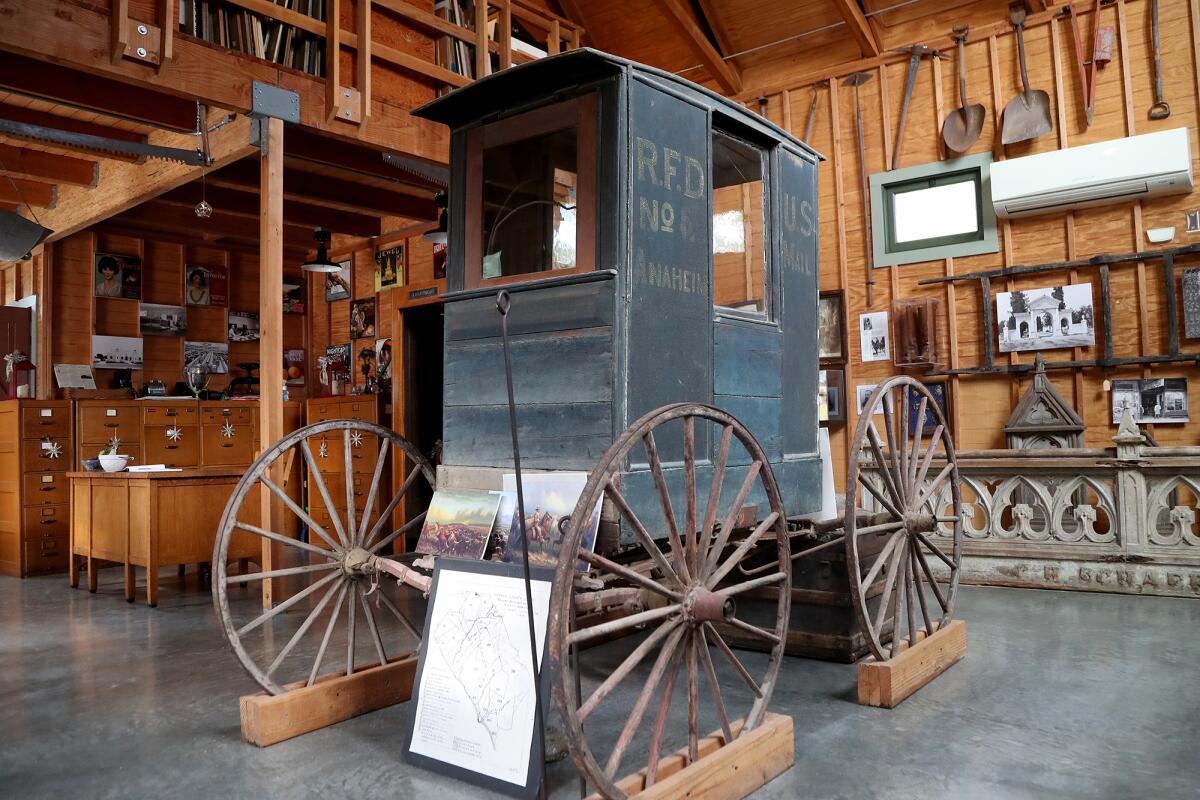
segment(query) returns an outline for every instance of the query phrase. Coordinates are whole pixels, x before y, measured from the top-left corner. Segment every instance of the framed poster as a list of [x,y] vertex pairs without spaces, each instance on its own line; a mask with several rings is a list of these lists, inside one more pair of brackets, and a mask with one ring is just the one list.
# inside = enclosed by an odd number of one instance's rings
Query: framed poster
[[[425,620],[424,635],[412,692],[413,719],[404,744],[404,756],[412,764],[511,796],[531,799],[538,795],[540,771],[535,747],[537,694],[528,626],[529,621],[521,566],[488,561],[468,561],[443,557],[436,560]],[[531,591],[539,676],[545,676],[545,644],[553,570],[531,570]]]
[[187,328],[187,310],[185,306],[162,305],[146,303],[141,303],[139,307],[139,328],[142,336],[185,336]]
[[[524,498],[525,530],[529,540],[528,548],[530,565],[552,568],[557,566],[560,551],[564,538],[564,529],[587,482],[588,474],[583,472],[555,472],[534,474],[522,473],[522,491]],[[522,559],[521,526],[514,524],[502,558],[506,562],[520,564]],[[586,526],[581,546],[593,552],[599,524],[602,501],[600,497]],[[516,493],[515,473],[504,473],[502,487],[504,491]],[[580,559],[576,568],[585,573],[589,565]]]
[[444,279],[446,276],[447,251],[448,246],[446,243],[435,243],[432,247],[433,271],[435,279]]
[[143,368],[143,340],[138,337],[129,337],[92,335],[92,367],[96,369],[128,369],[139,370]]
[[351,355],[351,344],[327,345],[325,352],[326,363],[333,369],[339,369],[347,375],[350,375]]
[[1090,346],[1095,344],[1095,325],[1091,283],[996,293],[996,308],[1000,352],[1012,352]]
[[339,262],[339,272],[326,274],[326,301],[330,302],[349,298],[351,294],[351,282],[352,278],[351,269],[352,261],[349,259]]
[[350,311],[350,339],[375,338],[375,298],[352,301]]
[[186,305],[199,306],[212,306],[225,307],[228,303],[228,271],[223,267],[216,267],[193,265],[184,265],[184,293]]
[[420,553],[476,560],[482,560],[487,547],[501,501],[501,496],[497,493],[480,490],[436,490],[426,514],[415,551]]
[[380,250],[375,254],[375,289],[376,293],[394,288],[404,283],[404,273],[406,249],[404,243],[400,245]]
[[823,361],[845,362],[846,358],[846,332],[842,301],[843,295],[841,291],[820,292],[818,308],[818,334],[819,358]]
[[142,260],[138,256],[101,253],[97,252],[95,258],[94,293],[95,297],[134,299],[141,299],[141,282]]
[[[949,401],[949,395],[946,382],[923,382],[923,384],[932,396],[948,426],[950,424]],[[909,436],[916,436],[918,427],[921,423],[918,417],[922,395],[915,387],[909,386],[905,388],[908,394],[908,428]],[[922,438],[931,438],[938,424],[937,416],[933,410],[927,406],[924,416],[924,421],[922,431]]]
[[859,326],[861,359],[864,362],[887,361],[891,360],[888,311],[861,314]]
[[302,349],[288,349],[284,351],[284,370],[286,383],[291,386],[301,386],[305,384],[305,351]]
[[391,386],[392,346],[390,338],[378,338],[375,343],[376,361],[376,370],[377,378],[381,385],[387,387]]
[[285,281],[283,284],[283,313],[304,315],[306,307],[303,284]]

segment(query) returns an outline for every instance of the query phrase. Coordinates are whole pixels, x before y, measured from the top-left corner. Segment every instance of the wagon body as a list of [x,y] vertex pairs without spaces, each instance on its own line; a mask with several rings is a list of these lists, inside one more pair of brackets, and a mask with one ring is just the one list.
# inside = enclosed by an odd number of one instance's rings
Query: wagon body
[[[439,485],[496,488],[499,473],[511,470],[512,458],[495,296],[501,287],[512,294],[513,359],[519,433],[524,467],[536,470],[590,470],[622,430],[646,412],[673,401],[714,404],[740,418],[761,442],[781,486],[788,515],[810,514],[820,507],[817,395],[817,165],[820,155],[755,113],[676,76],[585,48],[499,72],[423,107],[416,114],[452,128],[445,336],[444,435]],[[751,311],[714,305],[713,186],[734,183],[741,168],[760,171],[763,214],[762,293]],[[569,207],[576,227],[574,260],[529,273],[520,261],[538,262],[551,228]],[[621,482],[634,507],[651,507],[654,487],[646,464],[633,461],[622,466]],[[681,436],[657,442],[669,480],[682,462]],[[723,494],[731,499],[750,460],[735,448]],[[703,471],[718,445],[705,430],[695,443]],[[548,180],[571,183],[570,195],[536,194]],[[532,140],[538,155],[520,154],[521,140]],[[574,152],[562,157],[550,154],[566,140]],[[736,144],[715,155],[714,137]],[[765,509],[765,497],[750,495],[747,505]],[[515,224],[523,239],[503,228]]]

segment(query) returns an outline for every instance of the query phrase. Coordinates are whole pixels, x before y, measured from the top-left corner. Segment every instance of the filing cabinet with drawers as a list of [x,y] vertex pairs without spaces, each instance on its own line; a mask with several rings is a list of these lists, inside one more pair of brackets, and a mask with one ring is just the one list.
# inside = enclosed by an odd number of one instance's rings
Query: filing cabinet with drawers
[[70,513],[70,496],[67,473],[72,468],[75,449],[73,445],[73,420],[70,401],[9,400],[0,402],[0,574],[24,576],[66,571],[68,561]]

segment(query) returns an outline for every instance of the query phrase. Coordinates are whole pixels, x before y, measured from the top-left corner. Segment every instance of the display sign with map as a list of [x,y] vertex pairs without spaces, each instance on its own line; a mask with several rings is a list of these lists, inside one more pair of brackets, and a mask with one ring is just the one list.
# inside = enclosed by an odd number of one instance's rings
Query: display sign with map
[[[413,688],[413,724],[404,751],[411,763],[516,797],[536,797],[540,775],[534,748],[536,696],[529,637],[526,599],[521,567],[501,563],[439,558],[435,568],[419,661]],[[539,664],[544,663],[545,640],[553,574],[550,570],[532,570],[531,589]]]

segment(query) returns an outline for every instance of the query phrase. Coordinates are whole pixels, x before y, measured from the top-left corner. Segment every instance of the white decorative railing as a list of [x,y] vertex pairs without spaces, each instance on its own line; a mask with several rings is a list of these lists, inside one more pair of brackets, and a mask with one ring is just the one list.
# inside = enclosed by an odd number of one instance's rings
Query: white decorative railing
[[[962,580],[968,583],[1194,597],[1200,597],[1200,532],[1197,528],[1197,510],[1200,505],[1200,447],[1148,447],[1136,425],[1127,418],[1114,438],[1115,448],[1097,449],[1003,450],[959,452],[964,545]],[[952,515],[949,483],[927,504],[936,515]],[[942,524],[937,534],[945,539],[952,535],[950,525]],[[867,455],[864,470],[872,469]]]

